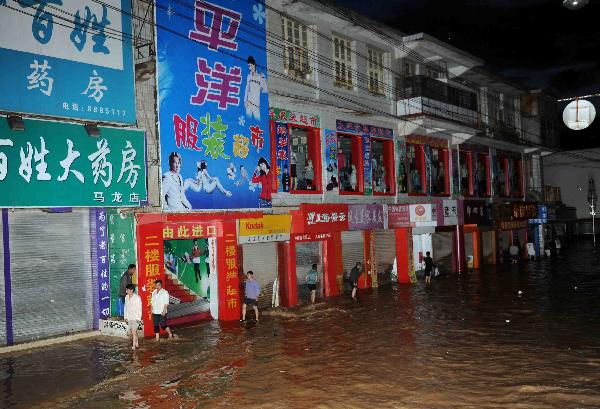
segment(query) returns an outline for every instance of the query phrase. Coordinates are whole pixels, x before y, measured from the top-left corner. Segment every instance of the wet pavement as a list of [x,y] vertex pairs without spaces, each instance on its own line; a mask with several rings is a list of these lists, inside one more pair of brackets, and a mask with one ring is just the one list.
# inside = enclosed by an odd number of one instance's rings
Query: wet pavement
[[474,408],[489,407],[532,408],[600,408],[600,252],[591,253],[591,243],[583,242],[572,246],[560,259],[539,261],[439,279],[428,289],[421,281],[417,285],[363,291],[357,304],[344,296],[310,307],[269,311],[259,325],[212,322],[177,330],[180,340],[159,343],[147,339],[139,352],[133,353],[124,339],[98,338],[0,357],[0,407],[103,408],[175,408],[240,407],[281,408]]

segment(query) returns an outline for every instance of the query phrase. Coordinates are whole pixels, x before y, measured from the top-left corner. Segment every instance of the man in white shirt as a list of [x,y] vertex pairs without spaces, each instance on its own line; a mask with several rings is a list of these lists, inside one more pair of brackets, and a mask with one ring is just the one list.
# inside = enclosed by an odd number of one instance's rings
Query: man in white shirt
[[132,351],[139,347],[137,332],[142,316],[142,302],[140,296],[135,293],[135,286],[129,283],[126,287],[126,293],[124,307],[124,318],[128,326],[128,330],[132,335]]
[[164,173],[162,177],[162,193],[164,201],[164,207],[168,210],[191,210],[192,206],[186,196],[185,192],[187,188],[191,186],[192,182],[191,180],[184,180],[180,173],[182,162],[181,155],[177,152],[172,152],[169,156],[169,171]]
[[169,295],[168,291],[162,288],[162,280],[155,280],[155,288],[151,295],[151,305],[154,329],[156,340],[160,341],[160,328],[164,329],[168,333],[169,338],[173,338],[173,335],[167,323],[167,313],[169,301]]

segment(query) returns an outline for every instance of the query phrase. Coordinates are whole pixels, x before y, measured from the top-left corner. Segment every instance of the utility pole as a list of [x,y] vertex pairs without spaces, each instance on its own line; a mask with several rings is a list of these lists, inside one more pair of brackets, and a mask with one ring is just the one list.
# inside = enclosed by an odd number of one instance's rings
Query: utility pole
[[596,243],[595,230],[595,214],[596,216],[595,207],[595,203],[596,193],[595,184],[594,180],[592,176],[590,176],[588,184],[588,200],[590,208],[589,212],[592,217],[593,246],[595,247]]

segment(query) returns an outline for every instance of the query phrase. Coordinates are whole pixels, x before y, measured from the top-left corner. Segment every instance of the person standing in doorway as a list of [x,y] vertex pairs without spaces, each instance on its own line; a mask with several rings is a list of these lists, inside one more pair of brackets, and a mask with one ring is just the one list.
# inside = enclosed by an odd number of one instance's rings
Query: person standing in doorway
[[306,280],[310,294],[311,303],[314,304],[316,299],[316,292],[318,279],[317,264],[313,264],[311,270],[307,273]]
[[257,324],[259,320],[259,313],[257,303],[257,299],[260,294],[260,287],[258,282],[254,279],[253,274],[255,274],[251,270],[246,273],[247,278],[245,282],[245,296],[244,301],[242,307],[242,317],[240,321],[243,322],[246,320],[246,316],[247,306],[252,306],[255,312]]
[[169,301],[169,292],[162,287],[162,280],[155,280],[155,288],[151,295],[151,302],[153,321],[155,336],[158,342],[160,339],[160,328],[164,329],[167,333],[170,339],[174,337],[167,323],[167,316]]
[[350,280],[352,287],[352,297],[355,302],[357,300],[356,295],[358,287],[358,281],[363,271],[362,270],[362,264],[358,261],[355,266],[356,267],[353,267],[350,273]]
[[132,350],[139,348],[139,344],[137,330],[142,317],[142,302],[140,296],[135,293],[135,286],[132,284],[128,284],[126,288],[127,294],[125,298],[124,317],[128,327],[128,331],[132,333]]
[[424,258],[425,268],[425,281],[427,285],[431,283],[431,277],[433,273],[433,270],[435,266],[432,258],[429,251],[426,252],[426,257]]
[[136,264],[130,264],[127,269],[123,274],[120,279],[119,290],[119,294],[120,300],[122,304],[120,305],[124,305],[127,292],[126,290],[127,286],[133,283],[133,276],[136,271]]
[[197,239],[193,239],[192,258],[192,262],[194,267],[195,281],[197,283],[199,282],[201,278],[200,271],[200,257],[202,253],[198,245],[198,243]]

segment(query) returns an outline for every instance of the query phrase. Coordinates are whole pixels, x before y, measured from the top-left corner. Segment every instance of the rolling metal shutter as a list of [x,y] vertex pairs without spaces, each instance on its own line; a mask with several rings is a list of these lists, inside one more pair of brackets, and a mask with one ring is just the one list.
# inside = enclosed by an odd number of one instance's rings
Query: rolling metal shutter
[[6,321],[5,298],[4,273],[4,251],[3,246],[4,244],[2,231],[3,229],[2,219],[0,217],[0,345],[6,345]]
[[396,255],[395,230],[375,230],[375,257],[378,280],[378,286],[391,284],[391,273]]
[[243,269],[244,273],[250,270],[254,271],[254,278],[260,283],[261,292],[258,301],[259,308],[267,308],[272,306],[273,285],[275,280],[278,276],[277,251],[277,243],[273,242],[268,243],[246,244],[243,245]]
[[356,264],[356,262],[360,262],[365,269],[364,242],[363,231],[344,231],[342,234],[342,253],[343,269],[350,273],[352,269]]
[[90,247],[90,222],[88,209],[79,209],[69,213],[48,213],[37,210],[25,211],[14,211],[9,214],[11,257],[12,300],[14,341],[21,342],[92,329],[93,325],[93,291],[98,290],[92,288],[92,273]]

